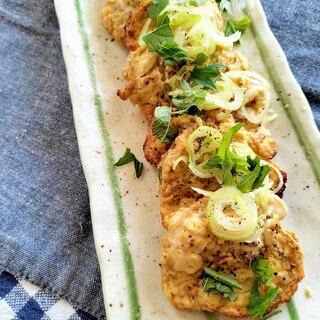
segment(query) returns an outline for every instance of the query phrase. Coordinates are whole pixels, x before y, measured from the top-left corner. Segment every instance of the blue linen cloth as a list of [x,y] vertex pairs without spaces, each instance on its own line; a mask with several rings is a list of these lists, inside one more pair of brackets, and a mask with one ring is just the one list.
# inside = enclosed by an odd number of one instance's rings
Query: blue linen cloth
[[[0,2],[0,105],[1,109],[0,126],[0,223],[0,268],[37,284],[54,294],[55,298],[62,297],[74,305],[101,319],[105,317],[98,264],[94,248],[86,184],[80,164],[65,70],[62,58],[58,25],[52,2],[43,0],[9,0]],[[271,27],[285,51],[292,69],[310,102],[319,128],[320,126],[320,83],[318,79],[320,60],[319,48],[320,18],[319,6],[316,0],[299,1],[295,0],[262,0]],[[6,285],[0,281],[0,286]]]
[[7,272],[2,272],[0,275],[0,319],[3,320],[97,320],[82,310],[76,310],[64,300],[58,300],[51,297],[50,295],[39,288],[25,281],[19,281]]
[[99,318],[105,318],[102,294],[100,273],[94,246],[87,189],[79,157],[65,68],[62,55],[59,33],[59,28],[52,1],[38,0],[0,0],[0,104],[1,108],[0,125],[0,253],[0,268],[20,278],[24,278],[53,293],[55,297],[63,297],[77,309],[81,309]]
[[285,52],[287,58],[291,69],[305,94],[311,106],[318,129],[320,129],[320,83],[319,79],[320,65],[320,6],[318,0],[306,0],[302,1],[298,0],[260,0],[263,6],[270,26],[274,34]]

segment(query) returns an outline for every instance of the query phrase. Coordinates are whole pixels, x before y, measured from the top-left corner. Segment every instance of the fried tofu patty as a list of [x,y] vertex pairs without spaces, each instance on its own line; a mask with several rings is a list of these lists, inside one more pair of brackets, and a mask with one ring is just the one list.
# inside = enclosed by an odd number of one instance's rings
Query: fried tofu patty
[[[289,301],[297,289],[299,281],[304,277],[302,254],[296,236],[289,230],[281,226],[277,223],[271,226],[263,233],[262,240],[250,243],[229,241],[219,239],[211,233],[205,213],[206,201],[195,201],[193,205],[179,209],[172,215],[168,222],[168,229],[162,240],[161,276],[164,292],[170,302],[177,308],[207,311],[212,312],[217,311],[232,317],[243,317],[248,315],[246,308],[249,296],[254,280],[250,262],[255,258],[262,257],[268,260],[275,273],[272,282],[272,286],[280,288],[280,292],[266,311],[270,312],[280,304]],[[241,290],[235,289],[237,296],[234,301],[217,294],[203,292],[203,267],[209,267],[217,271],[235,278],[242,286]],[[262,293],[266,288],[261,284],[259,289]]]
[[[202,119],[204,123],[221,129],[225,132],[225,128],[230,128],[231,125],[237,123],[242,123],[246,130],[246,139],[249,145],[259,157],[265,160],[270,160],[277,154],[277,145],[275,141],[271,139],[269,130],[260,124],[253,124],[245,120],[242,116],[238,117],[239,113],[227,113],[220,109],[216,109],[211,111],[206,111],[200,116],[198,118]],[[171,143],[166,144],[152,134],[152,126],[153,122],[150,122],[143,148],[146,160],[152,165],[157,166],[161,160],[162,157],[170,147]],[[180,135],[187,127],[196,123],[196,117],[189,115],[172,116],[170,126],[177,129]]]
[[[101,23],[111,34],[129,50],[129,54],[126,65],[123,70],[124,87],[118,90],[118,96],[124,100],[130,99],[131,103],[140,107],[142,112],[150,122],[154,115],[154,109],[160,104],[164,103],[164,90],[166,80],[174,74],[177,70],[174,68],[165,66],[162,58],[160,58],[154,53],[150,53],[145,45],[139,45],[138,41],[141,30],[148,16],[147,9],[152,1],[126,1],[106,0],[104,9],[101,14]],[[217,46],[216,51],[208,60],[209,63],[223,63],[226,67],[225,71],[232,70],[248,70],[250,67],[246,58],[239,52],[234,52],[231,45],[227,46]],[[222,16],[215,1],[212,1],[212,18],[216,22],[217,28],[222,34],[223,25]]]
[[[158,187],[160,198],[160,209],[163,220],[163,225],[167,227],[167,219],[177,210],[182,207],[188,207],[202,197],[190,187],[194,187],[210,191],[215,191],[221,187],[215,178],[199,178],[190,171],[187,164],[181,161],[177,164],[175,169],[172,168],[178,158],[188,154],[186,149],[187,139],[190,134],[199,126],[200,118],[189,116],[184,116],[181,121],[186,127],[181,126],[182,131],[171,146],[169,150],[162,157],[159,166],[161,172]],[[277,151],[277,147],[274,141],[267,136],[267,131],[264,132],[265,135],[258,131],[249,131],[243,128],[235,135],[234,141],[245,143],[249,145],[257,156],[263,159],[270,161],[275,155]],[[202,122],[204,125],[211,126],[219,130],[223,133],[232,127],[233,123],[222,123],[218,125],[211,122]]]

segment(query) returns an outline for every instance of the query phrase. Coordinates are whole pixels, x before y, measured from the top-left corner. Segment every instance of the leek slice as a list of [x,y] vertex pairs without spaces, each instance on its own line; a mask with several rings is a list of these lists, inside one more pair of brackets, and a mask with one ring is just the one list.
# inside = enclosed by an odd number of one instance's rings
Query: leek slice
[[189,162],[189,166],[188,166],[191,172],[195,175],[201,178],[210,178],[215,177],[220,185],[223,181],[222,174],[221,170],[217,168],[209,169],[204,169],[203,166],[205,164],[196,165],[195,163],[191,162]]
[[214,4],[210,1],[206,1],[202,4],[198,5],[193,5],[189,3],[180,3],[182,1],[170,0],[168,5],[159,14],[167,14],[170,20],[170,26],[172,30],[174,41],[194,60],[200,54],[205,54],[206,56],[210,56],[215,52],[217,44],[231,44],[239,40],[241,33],[237,32],[227,37],[223,36],[218,30],[218,26],[215,17],[211,14],[215,12]]
[[191,134],[189,136],[187,140],[186,148],[189,155],[189,163],[188,165],[191,172],[195,175],[201,178],[207,178],[216,177],[219,183],[223,183],[222,182],[221,170],[217,168],[209,169],[204,169],[203,167],[206,161],[202,160],[200,164],[196,162],[202,157],[209,157],[216,154],[222,140],[222,134],[217,130],[211,127],[207,126],[200,126]]
[[226,74],[221,74],[221,80],[216,82],[217,89],[217,93],[210,93],[209,91],[206,95],[205,102],[201,105],[197,107],[201,110],[211,110],[219,107],[230,111],[234,111],[239,109],[243,105],[245,101],[244,96],[244,89],[236,85]]
[[257,73],[252,71],[230,71],[226,73],[227,76],[233,79],[240,78],[240,79],[249,81],[250,84],[257,85],[262,85],[268,88],[270,88],[270,86],[268,82],[264,77]]
[[188,157],[184,155],[181,156],[175,160],[172,164],[172,170],[175,170],[178,165],[181,161],[187,164],[188,164]]
[[190,160],[194,162],[199,159],[201,155],[206,154],[213,154],[219,147],[222,140],[222,134],[218,130],[208,126],[200,126],[189,135],[187,142],[186,148],[189,154]]
[[278,167],[269,161],[261,161],[265,164],[266,164],[274,170],[278,177],[279,181],[278,185],[273,189],[272,190],[273,182],[273,181],[270,182],[271,186],[270,184],[269,190],[270,188],[272,193],[277,194],[284,186],[285,182],[282,174]]
[[142,38],[147,34],[150,26],[150,24],[152,20],[149,18],[148,18],[145,23],[140,33],[138,40],[138,45],[142,47],[145,46],[145,43]]
[[245,140],[244,142],[240,142],[232,141],[230,145],[230,150],[231,150],[244,159],[246,159],[248,156],[252,158],[253,159],[257,156]]
[[258,93],[261,93],[264,97],[264,101],[263,105],[259,107],[259,109],[250,108],[245,105],[247,104],[242,104],[241,110],[243,114],[250,122],[254,123],[258,123],[265,120],[266,116],[270,109],[271,99],[270,90],[270,86],[267,80],[256,72],[248,71],[230,71],[225,74],[232,79],[241,79],[242,82],[248,82],[249,86],[244,95],[245,99],[247,102],[251,101],[254,96]]
[[207,215],[211,232],[219,238],[234,241],[251,241],[257,232],[258,220],[258,213],[256,204],[253,197],[248,193],[243,193],[235,187],[222,187],[222,188],[211,194],[209,200],[206,210]]

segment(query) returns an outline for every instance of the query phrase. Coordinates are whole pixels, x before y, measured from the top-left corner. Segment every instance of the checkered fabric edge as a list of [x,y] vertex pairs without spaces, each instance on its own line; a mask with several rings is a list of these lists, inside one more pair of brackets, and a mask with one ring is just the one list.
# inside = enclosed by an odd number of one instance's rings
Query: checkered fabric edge
[[66,301],[62,299],[59,300],[51,297],[50,295],[44,292],[38,287],[24,280],[18,280],[13,276],[5,271],[0,274],[0,320],[96,320],[96,318],[91,316],[82,310],[76,310]]

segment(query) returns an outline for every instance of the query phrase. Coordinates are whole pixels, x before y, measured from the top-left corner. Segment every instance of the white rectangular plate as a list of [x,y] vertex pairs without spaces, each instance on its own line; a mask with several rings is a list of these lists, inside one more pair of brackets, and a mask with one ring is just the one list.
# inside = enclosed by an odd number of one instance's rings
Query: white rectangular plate
[[[89,190],[95,242],[101,269],[104,295],[108,320],[129,319],[189,319],[195,320],[209,318],[204,313],[179,311],[169,304],[162,293],[159,268],[160,242],[163,231],[161,227],[158,200],[156,193],[156,171],[144,161],[146,169],[140,179],[136,179],[132,166],[115,168],[113,164],[129,146],[139,160],[143,160],[142,146],[147,128],[147,123],[137,108],[117,98],[116,92],[121,86],[121,72],[126,60],[127,53],[100,25],[99,14],[104,4],[104,0],[54,0],[60,24],[64,58],[66,63],[81,158]],[[261,5],[258,0],[246,0],[242,9],[249,15],[253,25],[244,37],[240,50],[249,58],[253,70],[259,72],[273,84],[272,105],[279,117],[270,127],[273,136],[279,144],[279,154],[276,159],[288,173],[289,181],[285,196],[285,200],[289,207],[289,213],[283,224],[294,230],[299,237],[304,254],[306,276],[294,298],[295,303],[282,306],[283,312],[273,319],[288,319],[294,315],[293,309],[295,304],[302,319],[319,319],[320,284],[319,273],[320,216],[318,212],[320,205],[320,138],[305,97],[293,77],[283,53],[267,24]],[[305,294],[306,287],[312,290],[312,298],[307,298]],[[226,319],[220,315],[216,319]]]

